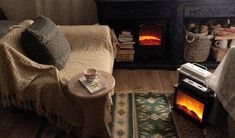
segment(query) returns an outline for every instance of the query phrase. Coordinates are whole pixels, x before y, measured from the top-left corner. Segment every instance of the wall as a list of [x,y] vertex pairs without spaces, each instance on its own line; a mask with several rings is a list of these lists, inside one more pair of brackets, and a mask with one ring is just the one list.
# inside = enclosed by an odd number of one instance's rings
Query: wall
[[29,19],[34,19],[38,16],[42,14],[52,19],[55,23],[60,24],[93,24],[97,22],[96,5],[94,1],[95,0],[0,0],[0,6],[4,11],[9,20],[24,21],[22,20]]

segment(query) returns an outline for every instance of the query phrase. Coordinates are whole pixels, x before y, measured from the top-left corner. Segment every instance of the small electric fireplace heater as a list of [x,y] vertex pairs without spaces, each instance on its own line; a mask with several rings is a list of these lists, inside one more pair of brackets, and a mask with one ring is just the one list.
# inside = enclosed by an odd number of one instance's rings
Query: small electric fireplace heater
[[187,118],[191,120],[200,126],[204,126],[207,122],[208,117],[214,100],[214,92],[198,83],[194,81],[187,78],[186,78],[182,80],[175,89],[174,107],[173,108],[178,112]]
[[154,23],[149,23],[139,25],[137,31],[137,46],[136,50],[138,51],[137,53],[140,57],[149,58],[156,57],[157,59],[161,59],[165,58],[165,44],[166,26],[166,22],[165,20]]

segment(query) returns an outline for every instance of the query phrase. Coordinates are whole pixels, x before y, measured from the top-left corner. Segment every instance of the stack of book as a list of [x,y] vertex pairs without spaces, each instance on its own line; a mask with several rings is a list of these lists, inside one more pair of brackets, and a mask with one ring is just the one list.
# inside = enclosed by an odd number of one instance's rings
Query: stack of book
[[118,36],[119,43],[118,47],[117,58],[116,56],[116,61],[133,61],[134,59],[134,52],[135,54],[134,45],[135,43],[133,39],[133,36],[130,31],[122,31]]

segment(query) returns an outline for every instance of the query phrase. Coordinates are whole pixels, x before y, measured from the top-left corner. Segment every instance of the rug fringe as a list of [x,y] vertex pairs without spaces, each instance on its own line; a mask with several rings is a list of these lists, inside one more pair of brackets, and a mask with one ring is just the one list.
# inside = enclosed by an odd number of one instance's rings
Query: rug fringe
[[[171,111],[170,115],[171,114],[176,131],[178,136],[179,136],[180,133],[179,133],[179,130],[176,124],[176,120],[175,119],[174,113],[173,113],[174,111],[172,110],[173,109],[173,106],[171,106],[174,103],[174,101],[172,103],[169,101],[172,100],[172,99],[169,98],[169,94],[165,94],[165,96],[167,100],[167,102]],[[173,100],[174,100],[174,99]]]

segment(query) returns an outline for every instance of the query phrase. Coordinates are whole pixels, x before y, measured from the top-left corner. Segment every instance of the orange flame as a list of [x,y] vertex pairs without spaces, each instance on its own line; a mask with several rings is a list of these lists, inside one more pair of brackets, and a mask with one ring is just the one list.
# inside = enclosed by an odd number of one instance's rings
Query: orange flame
[[161,41],[161,39],[159,37],[147,35],[143,35],[145,36],[140,36],[139,39],[141,41],[148,40],[152,40]]
[[144,46],[149,46],[147,45],[151,46],[153,45],[157,46],[161,45],[161,38],[156,36],[146,35],[140,35],[139,38],[140,44]]
[[187,114],[201,122],[202,122],[203,113],[204,109],[204,104],[203,104],[195,99],[180,91],[178,91],[176,100],[176,104],[180,110],[182,110]]

